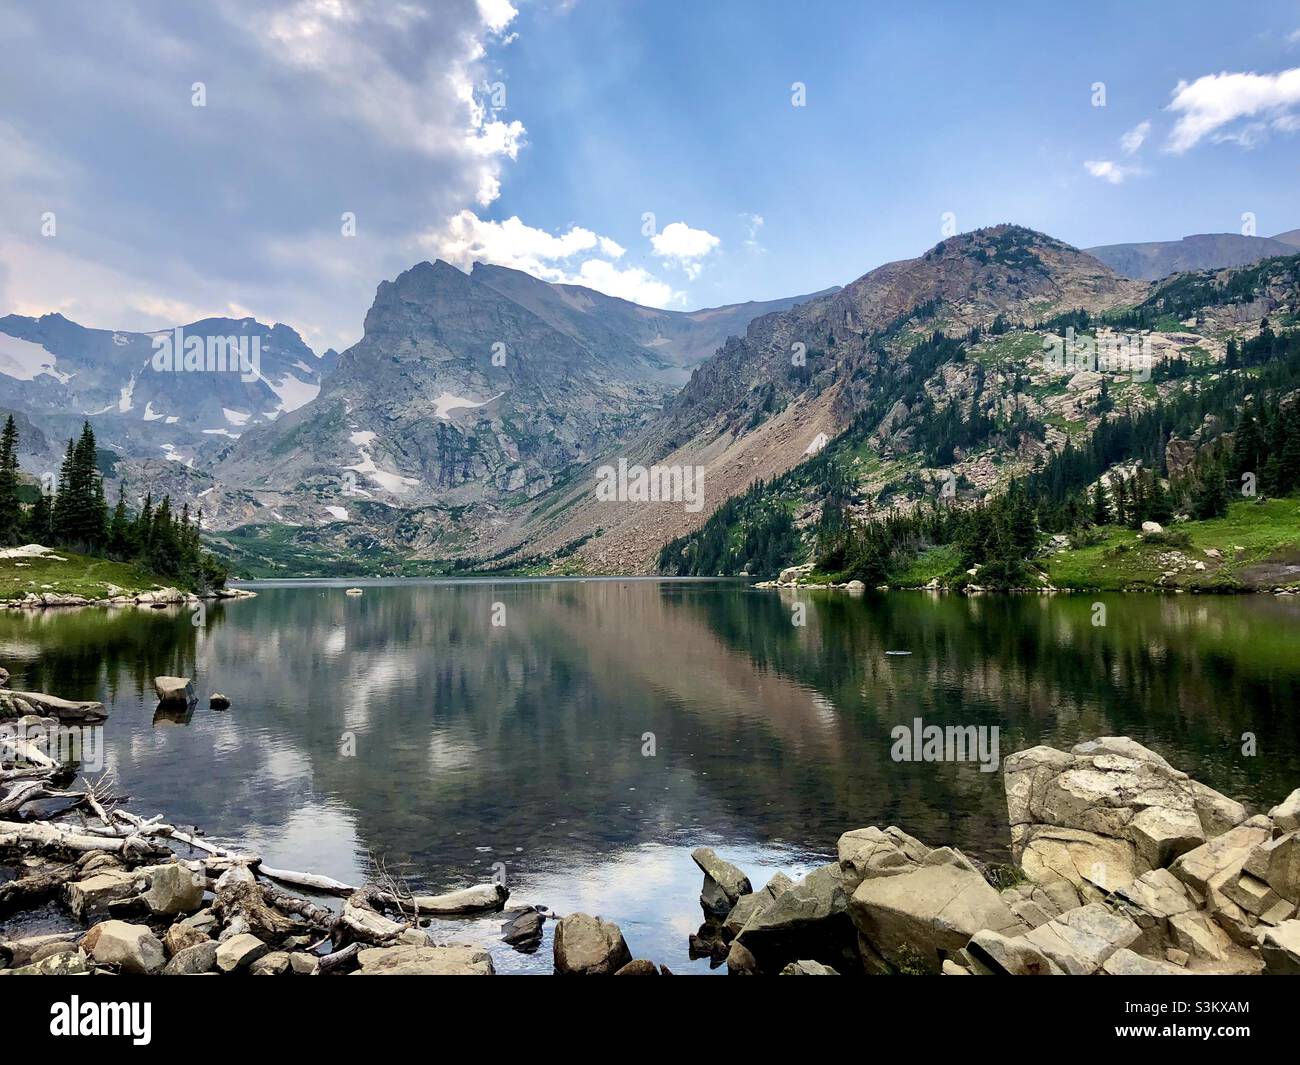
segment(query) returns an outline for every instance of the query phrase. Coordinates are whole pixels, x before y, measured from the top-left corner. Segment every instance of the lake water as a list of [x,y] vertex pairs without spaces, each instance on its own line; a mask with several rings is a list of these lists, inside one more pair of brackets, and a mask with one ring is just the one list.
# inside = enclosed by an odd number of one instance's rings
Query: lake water
[[[1096,735],[1126,733],[1218,790],[1267,808],[1300,784],[1300,597],[1086,596],[961,598],[908,592],[855,598],[838,591],[774,592],[729,581],[618,580],[363,582],[364,596],[347,597],[344,582],[258,584],[256,599],[184,609],[0,612],[0,662],[14,673],[10,686],[106,703],[105,758],[134,811],[204,828],[210,837],[258,850],[270,864],[361,881],[373,856],[421,890],[440,891],[487,880],[501,862],[515,902],[598,913],[619,923],[633,952],[685,973],[709,968],[687,957],[686,936],[700,925],[699,876],[688,850],[705,843],[745,868],[757,889],[778,868],[797,875],[830,858],[841,831],[895,823],[932,845],[951,844],[987,861],[1008,859],[1003,776],[974,764],[894,762],[890,729],[919,717],[928,724],[999,726],[1002,756],[1041,742],[1063,747]],[[550,971],[550,936],[536,955],[522,956],[497,942],[500,917],[440,924],[443,936],[490,943],[498,971]],[[200,702],[189,719],[158,716],[151,678],[163,674],[193,675]],[[231,697],[228,712],[207,709],[213,690]],[[1105,626],[1093,625],[1095,600],[1106,605]],[[1254,734],[1257,754],[1242,755],[1244,733]]]

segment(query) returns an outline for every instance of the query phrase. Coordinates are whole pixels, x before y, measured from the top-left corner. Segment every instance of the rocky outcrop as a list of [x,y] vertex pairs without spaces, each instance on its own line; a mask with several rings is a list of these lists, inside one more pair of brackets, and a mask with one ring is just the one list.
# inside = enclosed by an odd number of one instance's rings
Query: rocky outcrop
[[1245,808],[1172,768],[1161,756],[1124,737],[1105,737],[1076,746],[1068,753],[1040,746],[1006,758],[1005,777],[1013,856],[1029,879],[1039,884],[1063,879],[1075,888],[1081,902],[1095,901],[1125,886],[1146,871],[1159,868],[1246,820]]
[[994,874],[951,847],[931,847],[895,826],[855,829],[839,837],[836,863],[816,870],[797,885],[778,875],[762,890],[739,898],[720,926],[734,941],[722,954],[731,974],[812,974],[820,967],[836,974],[939,973],[946,975],[1165,975],[1300,972],[1300,830],[1296,826],[1298,791],[1263,817],[1172,768],[1160,755],[1125,737],[1103,737],[1064,751],[1038,746],[1006,759],[1006,787],[1014,866]]

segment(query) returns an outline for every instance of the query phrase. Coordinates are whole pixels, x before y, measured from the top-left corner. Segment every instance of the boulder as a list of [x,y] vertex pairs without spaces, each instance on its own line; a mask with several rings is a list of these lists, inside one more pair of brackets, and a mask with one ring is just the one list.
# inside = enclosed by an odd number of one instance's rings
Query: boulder
[[119,868],[107,868],[100,872],[78,881],[68,883],[64,888],[64,894],[73,916],[82,921],[99,914],[107,912],[117,905],[133,899],[146,889],[148,882],[147,877]]
[[599,917],[576,913],[561,919],[557,924],[554,936],[554,963],[556,972],[562,975],[611,975],[632,960],[631,954],[617,925]]
[[732,941],[726,959],[726,963],[729,975],[756,975],[758,970],[756,958],[741,941]]
[[837,854],[845,893],[851,895],[863,880],[879,876],[896,875],[910,870],[922,861],[930,851],[928,847],[894,826],[881,830],[874,826],[843,833],[837,842]]
[[1102,971],[1108,975],[1123,976],[1176,975],[1188,975],[1187,971],[1175,965],[1145,957],[1127,948],[1121,948],[1112,954],[1102,965]]
[[19,967],[0,971],[0,975],[29,976],[71,976],[88,975],[92,970],[85,955],[74,948],[70,951],[49,955]]
[[1127,737],[1104,737],[1076,745],[1069,753],[1042,746],[1015,753],[1005,760],[1005,780],[1013,855],[1032,881],[1062,877],[1072,883],[1085,901],[1095,901],[1150,870],[1163,867],[1246,821],[1246,808],[1171,767],[1165,759]]
[[782,872],[776,872],[762,890],[742,895],[723,922],[724,938],[729,940],[736,937],[754,915],[768,909],[780,895],[794,886],[794,882]]
[[308,952],[294,951],[289,956],[290,971],[295,975],[310,975],[314,973],[318,964],[318,957]]
[[1067,912],[1047,924],[1026,933],[1024,939],[1069,975],[1087,975],[1095,972],[1119,949],[1128,947],[1141,937],[1142,931],[1135,922],[1099,903],[1093,903]]
[[155,690],[160,703],[171,705],[186,706],[195,699],[192,681],[188,678],[181,677],[159,676],[154,679]]
[[1281,803],[1269,811],[1268,815],[1278,829],[1284,832],[1295,831],[1300,828],[1300,787],[1294,791]]
[[143,897],[152,914],[172,916],[194,912],[202,906],[206,880],[203,874],[178,863],[170,863],[145,870],[150,876],[150,887]]
[[518,914],[502,927],[504,942],[522,953],[531,953],[536,951],[542,942],[544,922],[543,914],[534,909],[530,909]]
[[215,692],[210,695],[209,704],[210,709],[217,710],[227,710],[231,705],[231,701],[229,697],[219,692]]
[[[1248,874],[1267,884],[1276,895],[1292,904],[1300,903],[1300,831],[1292,830],[1283,835],[1266,840],[1255,847],[1243,865],[1243,874]],[[1266,911],[1253,911],[1261,914]]]
[[999,895],[979,873],[955,864],[922,865],[908,873],[866,880],[857,888],[848,906],[851,918],[862,938],[895,970],[911,971],[915,967],[938,974],[945,953],[963,948],[978,931],[990,930],[1015,936],[1027,927],[1014,915]]
[[178,922],[169,927],[162,937],[162,942],[168,957],[173,957],[185,949],[210,941],[210,937],[204,932],[194,927]]
[[163,975],[199,975],[212,972],[217,968],[218,943],[209,939],[182,948],[174,954],[163,970]]
[[1161,534],[1165,531],[1162,525],[1153,521],[1143,521],[1141,524],[1141,531],[1145,534]]
[[661,975],[659,968],[651,961],[644,959],[633,959],[615,972],[614,976],[628,976]]
[[286,975],[290,969],[290,957],[288,953],[283,951],[276,951],[267,954],[253,962],[249,968],[250,975],[258,976],[265,975]]
[[1270,838],[1272,826],[1265,817],[1255,817],[1179,857],[1169,868],[1175,876],[1205,897],[1220,893],[1229,882],[1238,878],[1246,862],[1255,848]]
[[121,972],[138,975],[155,973],[163,968],[167,960],[162,944],[148,927],[117,920],[110,920],[98,924],[87,933],[82,945],[99,965],[116,965]]
[[740,897],[752,892],[752,887],[748,878],[738,867],[720,858],[711,848],[701,847],[691,851],[691,857],[704,874],[705,878],[700,898],[701,905],[707,915],[715,917],[725,917],[736,904]]
[[974,935],[966,948],[967,952],[993,973],[1004,975],[1063,975],[1062,969],[1039,949],[1023,937],[1011,937],[989,930],[983,930]]
[[1269,928],[1263,935],[1260,946],[1266,973],[1273,975],[1300,975],[1300,920],[1293,919],[1284,922],[1273,928]]
[[216,954],[216,966],[222,973],[230,973],[246,968],[269,951],[267,945],[251,933],[243,932],[232,936],[219,944]]
[[793,960],[812,959],[831,966],[842,972],[853,972],[860,968],[855,931],[848,915],[848,900],[838,863],[831,863],[812,871],[800,881],[782,892],[769,905],[756,908],[736,938],[755,956],[762,973],[777,973]]
[[401,945],[366,949],[358,953],[359,970],[352,975],[494,975],[490,954],[481,948],[467,945],[425,946]]

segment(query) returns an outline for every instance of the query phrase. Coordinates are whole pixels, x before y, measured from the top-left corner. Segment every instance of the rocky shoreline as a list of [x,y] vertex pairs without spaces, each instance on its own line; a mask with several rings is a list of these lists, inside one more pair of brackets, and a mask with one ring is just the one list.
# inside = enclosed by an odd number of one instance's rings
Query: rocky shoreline
[[215,589],[202,595],[182,591],[171,586],[133,594],[120,594],[96,599],[70,594],[28,591],[23,598],[0,602],[0,608],[23,610],[59,607],[113,607],[134,606],[160,609],[170,606],[211,601],[219,601],[254,598],[258,593],[244,588]]
[[[702,875],[702,926],[690,939],[690,954],[736,975],[875,975],[1300,974],[1300,788],[1266,813],[1254,812],[1173,768],[1158,754],[1125,737],[1104,737],[1061,751],[1039,745],[1004,761],[1011,863],[990,868],[949,847],[926,845],[895,826],[848,830],[837,840],[837,859],[795,882],[779,872],[757,891],[743,871],[705,847],[691,853]],[[354,887],[321,875],[273,868],[255,854],[214,846],[197,833],[124,810],[105,777],[70,791],[77,767],[52,760],[41,740],[54,728],[103,720],[103,706],[7,689],[0,670],[0,923],[16,912],[54,905],[74,929],[0,940],[0,975],[144,974],[361,975],[493,975],[492,957],[484,945],[436,941],[428,930],[432,919],[504,911],[510,892],[500,883],[479,884],[438,895],[418,895],[377,865],[367,883]],[[566,975],[672,975],[666,967],[634,955],[616,923],[587,913],[560,916],[536,906],[505,911],[502,942],[528,954],[541,947],[545,921],[554,921],[553,971]],[[177,698],[166,678],[158,678],[159,698]]]

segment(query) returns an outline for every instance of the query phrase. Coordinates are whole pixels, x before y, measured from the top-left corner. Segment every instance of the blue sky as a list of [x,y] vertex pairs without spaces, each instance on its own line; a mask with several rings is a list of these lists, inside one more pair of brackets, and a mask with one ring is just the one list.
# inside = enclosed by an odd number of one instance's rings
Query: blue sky
[[[301,0],[174,5],[159,1],[1,3],[0,18],[0,312],[60,311],[89,325],[149,329],[220,312],[289,322],[317,349],[356,340],[377,283],[421,259],[442,256],[466,268],[477,257],[656,304],[685,308],[813,291],[932,246],[949,211],[959,229],[1017,221],[1081,246],[1240,229],[1249,211],[1261,236],[1300,227],[1300,4],[1256,2],[1245,15],[1224,4],[908,4],[594,0],[441,0],[419,3]],[[792,106],[793,83],[804,85],[806,106]],[[204,82],[205,106],[193,107],[196,81]]]

